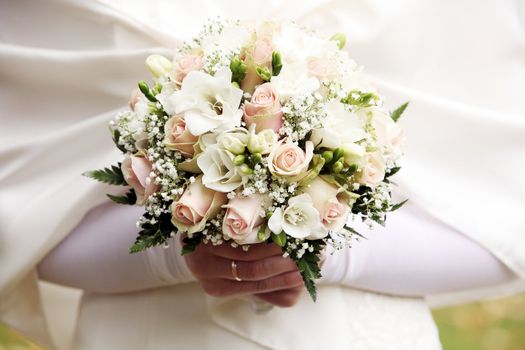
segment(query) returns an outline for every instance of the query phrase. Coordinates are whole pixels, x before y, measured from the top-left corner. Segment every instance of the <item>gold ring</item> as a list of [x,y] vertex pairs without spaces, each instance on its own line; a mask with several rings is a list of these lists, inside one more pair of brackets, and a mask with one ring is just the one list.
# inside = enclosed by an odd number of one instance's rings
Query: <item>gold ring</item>
[[236,261],[232,260],[231,263],[231,265],[232,275],[235,280],[239,282],[243,280],[240,278],[239,279],[237,265]]

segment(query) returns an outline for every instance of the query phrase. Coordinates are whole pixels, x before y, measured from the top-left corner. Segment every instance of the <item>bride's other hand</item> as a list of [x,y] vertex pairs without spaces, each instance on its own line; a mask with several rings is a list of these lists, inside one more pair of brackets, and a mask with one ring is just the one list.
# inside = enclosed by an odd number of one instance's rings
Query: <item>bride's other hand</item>
[[[254,245],[247,251],[226,245],[218,246],[213,246],[209,244],[200,244],[195,251],[185,256],[186,263],[188,267],[198,280],[207,294],[218,297],[229,297],[255,294],[258,298],[277,306],[286,307],[294,305],[297,301],[304,288],[301,276],[294,261],[289,258],[283,258],[281,248],[274,244],[264,244]],[[235,279],[235,267],[231,261],[235,262],[237,276],[241,281]]]

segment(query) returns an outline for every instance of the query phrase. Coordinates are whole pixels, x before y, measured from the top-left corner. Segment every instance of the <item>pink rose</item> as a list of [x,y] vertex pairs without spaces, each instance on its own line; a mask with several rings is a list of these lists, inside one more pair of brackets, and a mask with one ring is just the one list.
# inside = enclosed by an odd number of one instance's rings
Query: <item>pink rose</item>
[[328,229],[338,233],[345,225],[350,209],[347,203],[348,199],[343,190],[334,185],[330,184],[317,176],[309,185],[304,192],[310,195],[313,201],[313,204],[320,214],[322,224]]
[[266,197],[260,194],[256,194],[249,197],[235,198],[230,200],[227,205],[222,206],[227,209],[223,223],[223,234],[240,244],[251,244],[259,242],[257,236],[260,226],[264,221],[264,217],[259,216],[265,203]]
[[308,60],[307,66],[309,75],[315,77],[320,81],[324,80],[330,77],[333,73],[333,64],[328,59],[322,58],[312,58]]
[[137,205],[144,205],[149,197],[157,191],[159,190],[160,186],[153,181],[150,177],[150,173],[152,172],[152,165],[145,157],[129,156],[124,159],[121,165],[121,169],[125,180],[135,191],[137,198]]
[[202,55],[198,54],[187,54],[179,59],[175,62],[176,82],[181,83],[188,73],[192,71],[198,71],[203,67],[204,63],[204,59]]
[[137,87],[136,89],[132,91],[129,102],[128,103],[129,108],[133,111],[135,111],[135,106],[139,101],[140,98],[142,94],[140,90]]
[[198,232],[204,229],[207,219],[215,216],[218,212],[223,204],[227,202],[226,193],[216,192],[205,187],[202,183],[202,176],[199,176],[195,181],[188,186],[183,194],[178,201],[173,202],[171,207],[172,217],[172,222],[180,231],[190,233]]
[[305,152],[298,146],[289,142],[284,143],[282,139],[272,149],[268,157],[268,168],[271,173],[278,176],[293,176],[298,175],[307,171],[311,160],[312,160],[314,147],[312,141],[306,141],[305,146]]
[[244,120],[248,127],[254,123],[256,126],[256,133],[266,129],[273,129],[277,134],[283,123],[283,113],[281,110],[281,105],[278,97],[271,83],[266,83],[259,86],[255,91],[250,102],[245,102],[243,107],[244,111]]
[[168,119],[164,127],[165,134],[164,143],[168,149],[173,150],[177,150],[181,152],[185,157],[193,157],[195,152],[194,147],[195,144],[198,140],[198,136],[194,136],[186,129],[186,125],[185,121],[184,116],[180,115],[176,115]]
[[272,58],[272,54],[274,50],[274,46],[272,42],[269,38],[263,38],[255,41],[254,45],[245,53],[244,61],[247,65],[247,70],[246,75],[241,84],[241,88],[245,91],[250,93],[254,91],[256,85],[260,84],[264,81],[256,74],[256,66],[271,68]]
[[371,153],[367,155],[367,160],[366,164],[361,171],[361,175],[359,181],[360,183],[370,187],[373,187],[377,185],[382,182],[385,176],[385,165],[383,157],[379,153]]

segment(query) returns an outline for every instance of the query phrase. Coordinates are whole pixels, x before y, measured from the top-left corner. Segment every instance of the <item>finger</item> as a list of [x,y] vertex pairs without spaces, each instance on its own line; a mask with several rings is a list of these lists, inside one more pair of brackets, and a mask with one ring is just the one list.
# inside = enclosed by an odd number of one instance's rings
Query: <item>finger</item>
[[239,282],[225,279],[201,280],[203,288],[207,294],[218,297],[224,297],[237,296],[260,293],[270,292],[303,286],[303,281],[299,271],[293,271],[259,281],[245,281]]
[[269,244],[261,243],[257,244],[251,245],[247,251],[244,251],[241,246],[235,248],[228,244],[218,245],[220,246],[214,246],[210,244],[202,244],[202,249],[214,255],[231,260],[242,261],[248,261],[259,260],[264,258],[283,254],[282,248],[273,243]]
[[[257,281],[270,278],[284,273],[298,270],[296,263],[291,258],[283,258],[282,255],[278,255],[255,261],[237,261],[237,276],[244,281]],[[197,255],[197,253],[194,257],[189,256],[187,260],[188,267],[197,278],[202,279],[224,279],[235,280],[232,264],[232,260],[208,254]]]
[[259,299],[274,305],[281,307],[290,307],[296,304],[300,297],[303,292],[304,287],[298,287],[278,291],[256,294],[255,296]]

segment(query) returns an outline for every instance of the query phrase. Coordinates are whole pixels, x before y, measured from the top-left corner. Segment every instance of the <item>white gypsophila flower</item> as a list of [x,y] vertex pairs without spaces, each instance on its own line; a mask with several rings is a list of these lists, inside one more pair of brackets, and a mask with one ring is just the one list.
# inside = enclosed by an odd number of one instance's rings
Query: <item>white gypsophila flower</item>
[[302,194],[289,199],[287,209],[278,208],[274,211],[268,222],[268,226],[273,233],[278,234],[283,231],[289,236],[300,239],[320,239],[326,237],[328,230],[322,225],[319,212],[314,206],[310,195],[306,194]]
[[362,140],[366,138],[366,130],[365,132],[366,119],[362,116],[348,110],[344,104],[336,100],[332,100],[326,104],[325,110],[326,112],[326,118],[322,121],[323,127],[312,130],[312,134],[310,140],[318,147],[324,147],[334,149],[341,146],[346,143],[353,143]]
[[230,192],[241,186],[243,182],[242,174],[239,169],[233,162],[234,155],[216,145],[212,145],[207,147],[205,151],[197,158],[197,163],[203,174],[202,183],[207,187],[213,190],[221,192]]
[[281,101],[289,98],[293,96],[310,94],[319,89],[320,85],[318,79],[314,77],[310,77],[308,74],[308,70],[305,62],[297,62],[295,63],[285,64],[282,69],[279,75],[271,77],[271,82]]
[[227,67],[217,72],[214,76],[198,71],[193,71],[188,74],[184,80],[180,90],[175,92],[171,97],[172,102],[175,106],[175,114],[183,113],[185,118],[186,126],[191,134],[198,136],[210,131],[225,131],[236,127],[240,125],[242,115],[242,111],[239,107],[243,93],[241,89],[234,87],[231,83],[231,72]]
[[281,135],[288,137],[291,141],[298,141],[305,138],[305,137],[313,128],[321,126],[322,120],[326,117],[325,106],[320,95],[316,93],[312,94],[292,96],[284,105],[282,108],[284,115],[284,121],[283,125],[279,131]]
[[250,32],[245,27],[234,24],[226,24],[220,31],[203,37],[200,43],[205,53],[214,51],[219,48],[224,51],[237,51],[246,45],[250,37]]

